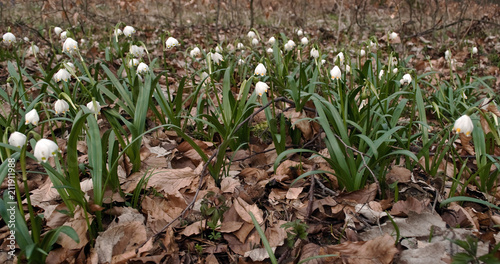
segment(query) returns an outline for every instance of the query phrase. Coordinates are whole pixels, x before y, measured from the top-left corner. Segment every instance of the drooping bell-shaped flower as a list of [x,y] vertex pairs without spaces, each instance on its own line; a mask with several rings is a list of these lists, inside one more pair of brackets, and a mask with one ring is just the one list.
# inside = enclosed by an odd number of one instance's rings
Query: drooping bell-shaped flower
[[58,145],[53,141],[48,139],[41,139],[36,143],[34,151],[34,155],[40,163],[41,162],[47,162],[48,159],[53,156],[56,156],[59,149]]
[[274,45],[275,41],[276,41],[275,38],[276,37],[270,37],[268,41],[268,42],[270,45]]
[[258,82],[257,83],[255,87],[255,92],[260,96],[261,96],[265,93],[266,93],[269,88],[269,86],[265,83],[260,81]]
[[117,37],[121,35],[123,35],[123,33],[121,29],[118,28],[114,30],[114,36]]
[[215,47],[215,51],[219,53],[222,53],[223,51],[222,47],[218,45]]
[[256,35],[254,31],[250,31],[247,33],[247,37],[252,39],[256,37]]
[[62,41],[65,41],[67,38],[67,31],[63,31],[59,36]]
[[254,74],[256,75],[265,76],[267,71],[265,67],[262,63],[259,63],[255,69]]
[[477,47],[473,47],[472,50],[472,54],[477,54],[478,52],[478,48]]
[[378,77],[380,81],[381,80],[385,73],[384,70],[380,70]]
[[128,37],[132,37],[130,36],[136,32],[136,30],[131,26],[127,26],[122,30],[124,31],[122,31],[125,36]]
[[20,148],[25,145],[27,136],[17,131],[11,134],[8,141],[9,143],[9,145]]
[[128,65],[129,69],[130,68],[137,66],[139,64],[139,60],[134,58],[134,59],[129,60]]
[[303,45],[307,45],[309,42],[307,38],[308,37],[303,37],[301,40],[301,44]]
[[366,55],[366,51],[363,49],[361,49],[359,54],[360,54],[361,57],[364,57]]
[[99,103],[99,102],[92,100],[94,101],[92,101],[88,103],[87,103],[86,107],[89,109],[92,114],[99,114],[101,109],[101,107]]
[[25,123],[26,125],[31,123],[32,124],[36,126],[38,124],[39,120],[39,116],[36,110],[37,109],[32,109],[32,110],[25,114]]
[[319,51],[317,49],[313,48],[312,48],[310,52],[310,56],[314,58],[315,59],[319,58]]
[[215,53],[211,53],[211,58],[215,64],[216,62],[217,66],[220,62],[220,61],[224,61],[223,58],[224,57],[220,54],[216,52]]
[[35,55],[39,53],[39,47],[36,45],[31,45],[33,46],[29,46],[31,47],[29,48],[27,53],[30,54],[31,54]]
[[169,48],[169,49],[179,45],[179,44],[178,40],[172,37],[169,37],[166,42],[166,47]]
[[391,40],[391,41],[396,39],[398,37],[398,33],[394,32],[391,32],[389,35],[389,40]]
[[67,38],[64,43],[63,46],[63,51],[65,52],[72,53],[76,51],[78,51],[78,42],[71,38]]
[[65,114],[68,110],[69,112],[69,105],[65,100],[59,99],[54,103],[54,109],[56,114]]
[[341,66],[344,62],[344,56],[343,52],[339,52],[336,57],[335,60],[336,62],[338,58],[340,64]]
[[146,73],[150,70],[149,69],[148,65],[142,62],[140,63],[139,64],[137,68],[137,73],[140,74]]
[[13,33],[8,32],[3,35],[3,42],[7,44],[8,45],[10,45],[16,42],[16,38]]
[[451,57],[452,55],[450,50],[446,50],[445,53],[445,60],[450,61],[451,59]]
[[244,44],[240,43],[238,43],[236,47],[236,48],[240,50],[243,49],[244,49]]
[[400,81],[401,85],[403,85],[411,83],[412,79],[411,75],[409,74],[405,74]]
[[284,46],[285,51],[290,51],[295,48],[296,45],[294,41],[293,40],[289,40]]
[[331,78],[332,80],[337,79],[337,80],[341,78],[341,71],[339,67],[338,66],[334,66],[330,72]]
[[190,56],[193,57],[199,56],[201,54],[201,50],[197,47],[193,48],[190,52]]
[[131,45],[129,49],[130,54],[134,57],[138,58],[143,57],[145,53],[144,48],[145,47],[135,45]]
[[297,34],[299,37],[303,35],[303,30],[301,29],[300,28],[297,32]]
[[57,36],[61,36],[59,35],[63,32],[62,28],[56,26],[55,28],[54,26],[54,32]]
[[253,38],[251,43],[252,43],[253,46],[255,46],[259,44],[259,40],[257,38]]
[[63,69],[65,68],[61,69],[55,74],[54,74],[53,78],[56,82],[60,82],[61,80],[65,82],[66,82],[71,78],[71,74],[65,69]]
[[474,127],[473,123],[471,119],[468,115],[463,115],[458,119],[456,120],[453,127],[453,131],[454,131],[457,133],[462,133],[469,137],[472,132]]
[[237,63],[238,65],[242,65],[246,63],[245,62],[243,59],[239,59]]
[[267,49],[266,52],[270,54],[273,53],[274,49],[273,51],[273,47],[272,49],[271,47]]

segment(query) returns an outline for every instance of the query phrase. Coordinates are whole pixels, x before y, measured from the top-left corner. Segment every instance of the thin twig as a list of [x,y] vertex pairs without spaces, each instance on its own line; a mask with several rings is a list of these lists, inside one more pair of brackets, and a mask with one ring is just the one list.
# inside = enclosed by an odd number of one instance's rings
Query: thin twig
[[[314,199],[315,181],[315,174],[311,175],[311,183],[309,193],[309,203],[307,209],[307,214],[306,219],[310,220],[309,219],[312,214],[313,208]],[[316,164],[314,164],[313,169],[314,171],[316,168]]]

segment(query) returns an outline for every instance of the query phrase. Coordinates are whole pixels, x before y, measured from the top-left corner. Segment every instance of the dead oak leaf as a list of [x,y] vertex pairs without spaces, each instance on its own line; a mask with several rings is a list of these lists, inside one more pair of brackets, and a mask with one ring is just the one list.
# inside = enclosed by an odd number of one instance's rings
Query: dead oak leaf
[[147,187],[151,187],[156,189],[157,191],[161,191],[165,193],[172,194],[178,191],[183,188],[188,186],[198,177],[191,168],[184,168],[180,169],[164,169],[155,171],[149,180]]
[[253,223],[250,215],[249,212],[253,212],[252,213],[259,224],[262,224],[264,220],[263,218],[263,214],[262,210],[258,208],[256,204],[249,205],[247,202],[245,202],[242,198],[238,197],[234,202],[234,207],[238,214],[245,222],[249,223]]

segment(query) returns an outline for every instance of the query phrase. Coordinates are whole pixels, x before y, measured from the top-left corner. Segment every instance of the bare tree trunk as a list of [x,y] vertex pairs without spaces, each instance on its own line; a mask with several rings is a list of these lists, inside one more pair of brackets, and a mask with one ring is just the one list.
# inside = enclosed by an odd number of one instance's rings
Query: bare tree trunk
[[253,28],[254,24],[254,5],[253,7],[254,0],[250,0],[250,28]]
[[219,28],[218,24],[219,24],[220,7],[220,1],[222,0],[217,0],[217,12],[216,19],[215,32],[217,39],[217,43],[221,42],[220,41],[218,32]]

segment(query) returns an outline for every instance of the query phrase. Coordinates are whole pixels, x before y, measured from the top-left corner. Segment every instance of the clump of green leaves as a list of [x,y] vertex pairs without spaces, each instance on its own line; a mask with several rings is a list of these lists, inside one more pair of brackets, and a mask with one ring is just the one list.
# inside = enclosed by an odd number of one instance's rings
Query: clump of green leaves
[[295,243],[297,239],[303,239],[303,240],[307,239],[307,235],[308,235],[307,231],[308,225],[304,223],[302,223],[298,218],[297,220],[283,224],[281,227],[285,229],[289,229],[287,231],[286,245],[290,248],[293,248]]
[[227,211],[228,207],[226,204],[226,200],[224,196],[215,194],[214,192],[208,192],[203,199],[201,203],[200,211],[201,211],[203,217],[207,219],[207,226],[210,228],[211,232],[208,237],[212,240],[219,240],[221,237],[221,232],[214,231],[220,226],[218,221],[222,221],[224,212]]
[[[478,243],[478,238],[470,236],[465,240],[450,240],[465,250],[465,252],[458,253],[453,256],[452,264],[465,264],[472,263],[477,264],[481,263],[494,264],[500,263],[500,261],[495,257],[493,253],[486,254],[478,257],[477,255]],[[492,252],[496,252],[500,247],[500,243],[493,248]]]

